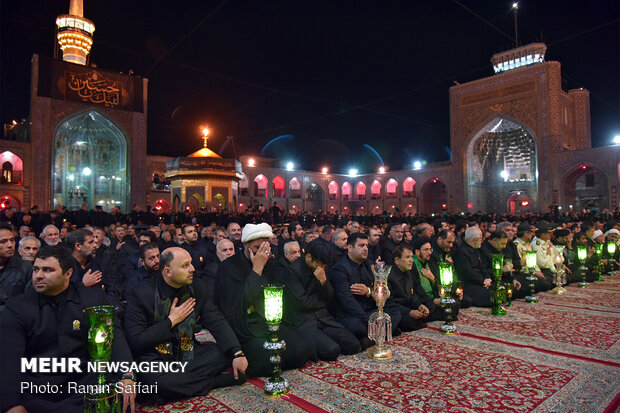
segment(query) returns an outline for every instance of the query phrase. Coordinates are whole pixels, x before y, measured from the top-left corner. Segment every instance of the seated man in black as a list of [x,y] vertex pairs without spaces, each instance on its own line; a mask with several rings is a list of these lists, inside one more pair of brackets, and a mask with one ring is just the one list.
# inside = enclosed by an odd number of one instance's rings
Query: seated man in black
[[490,288],[492,284],[492,277],[490,269],[483,266],[480,252],[480,248],[483,239],[481,230],[477,226],[466,228],[464,236],[463,242],[458,248],[454,256],[455,272],[458,280],[463,282],[463,293],[472,298],[472,306],[483,307],[492,307]]
[[[453,264],[453,260],[452,255],[455,251],[455,246],[456,236],[454,232],[448,229],[441,229],[438,233],[436,239],[431,241],[432,254],[428,262],[430,271],[436,275],[440,274],[439,269],[440,263],[445,261]],[[472,304],[471,298],[463,294],[461,290],[460,308],[469,308]],[[445,221],[438,220],[438,224],[445,223]]]
[[[270,335],[264,315],[264,297],[262,285],[270,283],[282,283],[284,278],[283,269],[272,256],[269,240],[273,235],[271,228],[267,223],[245,224],[240,238],[244,246],[243,252],[231,256],[220,264],[216,278],[214,298],[217,305],[237,336],[249,363],[247,374],[253,377],[270,375],[272,368],[269,353],[263,348],[263,344]],[[308,360],[308,349],[303,340],[290,328],[282,324],[277,336],[286,342],[286,349],[280,353],[282,370],[302,367]]]
[[84,229],[78,229],[70,233],[67,237],[65,243],[73,256],[73,273],[71,281],[76,284],[103,289],[109,297],[110,302],[117,304],[121,298],[122,290],[122,285],[117,285],[115,274],[103,273],[104,264],[95,258],[96,246],[93,234],[90,230]]
[[[10,300],[0,316],[1,345],[0,360],[0,411],[19,412],[83,412],[83,394],[68,391],[68,382],[75,382],[79,385],[96,384],[96,374],[87,372],[87,363],[90,359],[87,346],[89,326],[88,318],[83,310],[88,307],[108,304],[105,294],[101,288],[89,288],[70,282],[73,270],[73,259],[70,252],[60,246],[45,246],[36,255],[33,269],[32,282],[33,288]],[[21,373],[20,363],[22,357],[28,359],[42,357],[67,358],[79,358],[81,373]],[[131,354],[117,318],[115,321],[112,361],[132,361]],[[62,390],[57,393],[31,391],[32,386],[22,391],[21,382],[37,385],[58,385]],[[133,412],[135,394],[123,393],[125,407],[131,404]],[[133,375],[129,374],[122,380],[125,386],[133,384]],[[110,377],[115,380],[121,377]]]
[[[338,261],[329,271],[329,279],[335,294],[334,306],[336,319],[354,334],[359,339],[363,350],[374,344],[368,337],[368,322],[370,315],[376,311],[376,303],[371,297],[374,278],[371,267],[371,263],[367,261],[368,253],[368,236],[361,233],[355,233],[348,237],[347,254]],[[398,324],[400,323],[401,315],[397,308],[391,305],[389,298],[383,310],[390,315],[394,336],[398,333]]]
[[10,224],[6,223],[0,223],[0,312],[2,311],[7,300],[11,297],[21,294],[24,290],[32,287],[31,281],[32,267],[29,262],[22,260],[20,256],[15,254],[15,238]]
[[[515,257],[511,255],[511,251],[507,250],[508,237],[503,231],[494,231],[482,244],[480,250],[483,266],[493,275],[492,256],[494,254],[500,254],[504,255],[504,259],[502,263],[502,275],[500,279],[502,283],[512,283],[514,287],[512,295],[513,298],[524,298],[530,292],[525,288],[521,288],[522,284],[511,272],[511,268],[510,264],[503,265],[507,261],[512,262]],[[518,253],[516,258],[518,260]]]
[[125,275],[124,297],[128,297],[135,286],[144,280],[152,278],[159,274],[160,274],[160,253],[157,242],[150,242],[141,246],[139,252],[140,266]]
[[[430,240],[428,237],[420,236],[414,240],[411,248],[414,252],[413,259],[413,265],[411,269],[411,276],[418,295],[426,306],[428,310],[426,314],[428,321],[445,320],[447,315],[444,310],[440,305],[440,299],[437,285],[440,285],[439,274],[435,275],[431,270],[429,264],[432,251]],[[452,307],[453,320],[456,320],[464,292],[460,291],[458,295],[455,296],[456,302]],[[416,287],[419,283],[420,287]]]
[[285,297],[285,318],[289,324],[308,345],[310,359],[314,361],[323,360],[335,360],[339,354],[355,354],[361,350],[360,343],[354,335],[328,313],[328,308],[333,298],[334,292],[325,272],[325,268],[328,257],[320,246],[312,243],[308,248],[306,254],[287,266]]
[[418,278],[418,282],[414,284],[411,274],[411,270],[413,266],[413,253],[409,246],[400,246],[396,247],[392,254],[393,263],[388,279],[388,284],[390,292],[390,297],[403,316],[398,326],[403,331],[413,331],[426,327],[426,320],[429,314],[429,310],[426,304],[430,305],[433,301],[424,294]]
[[[183,373],[155,373],[141,374],[140,378],[145,384],[158,384],[158,393],[153,396],[154,401],[159,403],[177,399],[205,395],[214,387],[222,387],[245,382],[244,373],[248,364],[234,333],[224,318],[211,301],[207,299],[206,286],[203,280],[198,279],[194,280],[194,270],[191,257],[187,251],[179,247],[172,247],[163,251],[160,261],[161,274],[139,284],[129,296],[125,322],[127,338],[135,356],[140,361],[180,361],[189,362]],[[217,341],[200,344],[194,338],[197,322],[207,328]],[[222,373],[232,365],[233,373]]]

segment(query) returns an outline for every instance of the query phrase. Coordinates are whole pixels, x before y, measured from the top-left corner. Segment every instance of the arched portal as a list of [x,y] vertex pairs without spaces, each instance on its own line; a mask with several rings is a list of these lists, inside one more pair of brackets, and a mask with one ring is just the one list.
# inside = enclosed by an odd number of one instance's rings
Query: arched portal
[[221,211],[226,210],[227,206],[227,199],[221,193],[217,193],[214,197],[217,201],[219,204],[220,205],[215,205],[218,211]]
[[9,151],[5,151],[0,154],[0,165],[2,169],[0,177],[0,183],[7,184],[22,184],[23,161],[20,157]]
[[323,189],[316,183],[312,182],[308,187],[306,194],[306,210],[315,212],[323,209],[324,198]]
[[421,209],[423,214],[437,213],[445,209],[444,205],[447,206],[447,196],[446,185],[437,178],[432,178],[423,185],[421,193],[422,199],[422,205]]
[[350,200],[351,198],[352,189],[351,185],[347,182],[344,182],[341,188],[342,200]]
[[[64,204],[70,210],[79,209],[83,202],[93,209],[95,205],[102,205],[106,211],[118,206],[123,210],[127,210],[128,188],[129,190],[128,175],[127,145],[125,136],[115,124],[97,111],[92,110],[72,116],[58,124],[54,132],[53,171],[53,204]],[[74,196],[79,192],[79,196]]]
[[170,213],[171,209],[171,207],[170,203],[163,199],[159,199],[155,202],[154,206],[155,210],[160,211],[158,210],[163,210],[163,212]]
[[377,180],[376,180],[372,182],[371,187],[371,198],[374,199],[380,199],[381,197],[382,184]]
[[336,200],[338,197],[338,192],[339,188],[338,184],[334,181],[331,181],[328,185],[328,189],[329,199],[332,200]]
[[365,183],[360,181],[356,185],[355,189],[356,199],[359,200],[365,200],[366,198],[366,185]]
[[294,177],[289,182],[290,197],[293,198],[302,198],[301,183],[298,178]]
[[416,181],[411,177],[407,177],[403,182],[403,196],[406,197],[415,197],[415,189]]
[[267,179],[264,175],[260,174],[255,178],[254,183],[254,196],[264,197],[268,197],[268,181]]
[[12,196],[7,194],[0,196],[0,210],[11,209],[15,211],[20,211],[21,207],[19,200]]
[[276,176],[272,181],[272,191],[273,197],[278,198],[284,198],[285,196],[285,183],[284,179],[280,176]]
[[391,178],[386,184],[386,196],[389,198],[397,198],[398,196],[397,190],[398,188],[398,183],[395,179]]
[[586,208],[599,210],[609,208],[608,189],[608,179],[606,174],[601,170],[590,164],[582,163],[569,170],[564,177],[562,183],[562,187],[564,198],[564,203],[568,205],[573,205],[573,210],[580,211]]
[[534,135],[527,127],[513,120],[501,116],[495,118],[481,129],[470,142],[467,152],[467,201],[474,209],[489,212],[506,212],[507,208],[506,200],[512,193],[519,192],[526,193],[536,207],[538,196],[537,146]]

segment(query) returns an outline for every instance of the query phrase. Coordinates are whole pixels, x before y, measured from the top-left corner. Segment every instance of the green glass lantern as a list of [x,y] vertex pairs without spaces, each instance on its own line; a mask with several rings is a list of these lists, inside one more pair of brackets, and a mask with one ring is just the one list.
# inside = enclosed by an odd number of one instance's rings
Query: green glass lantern
[[440,290],[441,299],[439,304],[443,307],[446,314],[446,320],[440,328],[441,333],[450,335],[458,333],[456,327],[452,322],[452,306],[456,303],[456,299],[452,297],[452,286],[454,283],[454,275],[452,262],[442,261],[439,265],[439,280],[441,285]]
[[283,313],[283,285],[265,285],[263,288],[264,292],[265,308],[265,317],[268,324],[278,324],[281,322]]
[[602,244],[598,243],[594,245],[595,249],[596,259],[596,272],[597,276],[596,281],[605,281],[605,279],[602,274],[603,272],[601,261],[603,252],[604,244]]
[[[105,305],[91,307],[84,309],[88,319],[89,324],[88,337],[88,349],[92,360],[96,362],[105,362],[109,361],[112,353],[114,332],[114,315],[116,310],[116,306]],[[120,396],[115,390],[115,386],[107,384],[105,373],[100,372],[97,376],[97,386],[93,386],[97,392],[87,393],[84,397],[84,412],[109,413],[121,412],[122,402]]]
[[493,284],[491,295],[491,301],[493,302],[492,313],[494,315],[506,315],[506,308],[503,306],[506,302],[506,290],[501,281],[501,278],[503,274],[503,268],[504,254],[491,254],[492,268],[495,280]]
[[537,260],[537,251],[524,251],[526,267],[529,274],[525,277],[528,282],[530,289],[530,294],[527,296],[525,298],[526,303],[530,303],[533,304],[539,302],[538,298],[535,294],[535,284],[538,278],[534,274],[536,268]]
[[608,260],[608,264],[609,268],[608,275],[615,276],[616,274],[615,269],[616,261],[614,257],[616,252],[616,243],[613,241],[607,241],[606,246],[607,252],[609,256]]
[[526,257],[526,264],[527,268],[533,272],[535,269],[537,261],[537,255],[536,251],[525,251]]
[[451,286],[453,282],[453,267],[451,263],[449,262],[444,262],[446,261],[440,263],[440,282],[442,286],[447,288]]
[[589,287],[586,279],[586,273],[588,270],[585,264],[587,257],[587,246],[577,246],[577,257],[581,264],[579,268],[581,272],[582,276],[582,280],[578,283],[578,287],[583,288]]
[[507,297],[506,307],[512,307],[512,298],[514,285],[512,283],[508,282],[503,284],[506,290],[506,299]]
[[283,314],[283,293],[284,285],[280,284],[265,284],[263,288],[264,297],[265,317],[270,334],[270,338],[263,344],[263,348],[270,352],[270,360],[273,365],[272,376],[264,384],[264,394],[269,397],[279,397],[289,392],[290,386],[287,380],[280,376],[281,372],[280,364],[281,362],[280,351],[286,350],[286,344],[284,340],[279,340],[277,335]]

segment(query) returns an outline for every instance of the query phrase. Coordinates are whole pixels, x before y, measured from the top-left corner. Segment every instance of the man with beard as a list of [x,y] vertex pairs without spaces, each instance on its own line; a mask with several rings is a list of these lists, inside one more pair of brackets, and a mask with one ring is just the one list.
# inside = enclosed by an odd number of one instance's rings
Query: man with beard
[[[411,277],[415,286],[418,284],[422,287],[417,289],[418,293],[416,293],[426,306],[428,310],[427,316],[429,321],[441,320],[445,320],[446,314],[440,304],[440,298],[436,286],[438,282],[439,272],[436,276],[430,269],[429,262],[433,251],[431,247],[430,239],[427,237],[418,237],[413,241],[412,249],[414,254],[413,259],[413,265],[411,271]],[[463,291],[456,295],[457,301],[452,308],[452,313],[455,319],[461,306],[461,302],[463,299]]]
[[[495,231],[491,233],[490,237],[483,242],[480,249],[483,266],[489,274],[493,275],[493,271],[492,254],[503,254],[505,259],[512,261],[511,257],[506,255],[506,246],[508,242],[508,236],[503,232],[499,231]],[[523,284],[511,274],[511,265],[505,265],[502,261],[502,270],[503,274],[500,278],[500,282],[504,283],[505,282],[512,283],[514,286],[512,296],[514,298],[524,298],[530,292],[525,288],[520,288],[527,284]],[[495,283],[494,278],[492,283]]]
[[141,265],[126,273],[124,283],[125,283],[124,296],[128,297],[135,286],[144,280],[152,278],[160,273],[160,254],[157,243],[149,242],[142,245],[139,251],[140,261]]
[[185,225],[182,229],[185,241],[180,246],[188,252],[192,258],[192,264],[197,272],[201,272],[207,262],[207,250],[206,241],[200,238],[195,226],[193,225]]
[[310,359],[314,361],[323,360],[335,360],[339,354],[354,354],[360,351],[360,343],[354,335],[328,313],[328,308],[333,298],[334,292],[325,272],[325,262],[327,258],[319,245],[314,244],[309,247],[305,255],[291,263],[287,268],[284,311],[287,322],[295,330],[308,346]]
[[[76,382],[78,386],[89,385],[96,382],[95,373],[87,373],[86,363],[91,359],[88,350],[89,321],[84,308],[109,304],[103,291],[98,288],[86,288],[71,282],[73,267],[73,257],[63,246],[45,246],[36,255],[30,289],[24,294],[9,301],[5,309],[0,315],[0,326],[2,345],[0,356],[0,410],[12,412],[84,412],[84,394],[68,392],[66,382]],[[82,372],[46,374],[20,371],[21,358],[36,359],[40,357],[65,358],[79,358]],[[119,322],[115,316],[111,362],[132,362],[132,357]],[[20,388],[21,384],[31,382],[38,386],[58,385],[61,391],[42,393]],[[132,372],[112,377],[121,380],[123,389],[134,384]],[[124,391],[123,398],[124,409],[130,406],[133,413],[136,395]]]
[[53,224],[49,224],[44,227],[41,234],[41,238],[46,244],[50,246],[54,246],[59,245],[60,241],[60,233],[57,227]]
[[[455,249],[456,236],[454,232],[448,229],[443,229],[439,231],[435,240],[431,242],[432,252],[431,257],[428,263],[430,271],[434,274],[440,274],[439,269],[440,263],[445,261],[453,264],[453,260],[452,255]],[[461,292],[462,296],[460,300],[460,308],[468,308],[472,306],[472,301],[470,297]],[[456,283],[452,288],[456,291]]]
[[388,264],[392,264],[392,254],[396,247],[401,244],[403,239],[404,233],[403,228],[401,223],[391,224],[388,228],[388,235],[381,249],[381,259],[385,261],[387,265]]
[[482,242],[482,233],[479,227],[476,226],[467,228],[464,235],[463,242],[454,255],[455,272],[459,281],[463,282],[463,293],[471,297],[473,306],[482,307],[492,307],[492,303],[490,297],[490,288],[492,284],[492,278],[490,272],[483,265],[480,253],[480,249]]
[[244,250],[244,246],[242,240],[242,231],[239,223],[235,222],[230,222],[227,227],[227,238],[232,241],[236,248],[236,252],[240,252]]
[[[140,375],[140,379],[148,385],[157,384],[158,393],[152,396],[155,402],[160,403],[178,399],[205,395],[213,388],[241,384],[246,381],[244,375],[248,362],[234,333],[222,315],[206,295],[206,285],[201,279],[194,279],[194,270],[189,252],[179,247],[173,247],[163,251],[160,262],[161,266],[161,273],[137,285],[133,290],[129,298],[125,325],[128,341],[138,361],[180,361],[189,363],[182,373],[146,373]],[[211,342],[200,344],[195,340],[197,322],[209,330],[218,343]],[[233,373],[223,372],[232,365]]]
[[9,298],[22,293],[29,287],[32,272],[32,268],[30,263],[15,255],[15,241],[13,232],[10,224],[6,223],[0,223],[0,311],[2,311],[6,302]]
[[375,228],[371,228],[367,230],[368,240],[368,259],[372,262],[376,262],[380,255],[381,251],[380,243],[381,233],[379,229]]
[[[376,309],[376,303],[371,297],[372,292],[371,288],[374,278],[368,258],[368,239],[366,235],[361,233],[355,233],[348,237],[347,254],[338,261],[329,271],[330,279],[335,295],[335,318],[355,335],[360,342],[363,350],[374,344],[368,337],[368,321],[370,316]],[[391,317],[393,333],[396,335],[401,316],[399,311],[386,302],[384,309]]]
[[116,284],[112,274],[104,274],[101,264],[98,260],[94,260],[95,247],[92,231],[85,229],[79,229],[71,233],[67,238],[67,245],[71,252],[74,259],[71,281],[75,284],[82,285],[89,287],[103,288],[112,303],[117,303],[120,298],[120,288]]
[[[263,344],[270,335],[264,315],[264,298],[262,285],[272,283],[283,283],[283,268],[272,257],[269,239],[273,237],[272,229],[267,223],[245,225],[241,236],[244,247],[243,252],[234,255],[222,262],[218,270],[214,292],[215,302],[236,334],[249,363],[247,374],[254,377],[270,375],[272,368],[269,353],[263,349]],[[281,325],[277,336],[286,342],[286,350],[280,352],[282,370],[298,368],[304,365],[308,359],[308,349],[303,340],[291,329],[285,325]]]
[[537,252],[537,266],[544,276],[548,289],[553,288],[554,272],[555,265],[554,261],[555,253],[555,249],[550,241],[554,228],[550,223],[544,220],[542,220],[537,223],[537,229],[534,237],[531,242],[532,250]]

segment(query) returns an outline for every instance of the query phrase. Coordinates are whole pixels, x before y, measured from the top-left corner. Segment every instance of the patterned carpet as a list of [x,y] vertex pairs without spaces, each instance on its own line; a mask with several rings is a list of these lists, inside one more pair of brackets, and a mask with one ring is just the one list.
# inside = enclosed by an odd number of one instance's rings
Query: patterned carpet
[[585,289],[569,286],[567,296],[557,296],[547,293],[540,294],[540,303],[535,305],[516,301],[505,317],[490,316],[490,309],[464,309],[456,322],[460,335],[446,336],[439,333],[440,322],[431,323],[429,328],[399,336],[391,343],[395,358],[387,363],[370,360],[365,353],[352,356],[342,356],[335,362],[308,363],[303,369],[284,373],[292,387],[292,393],[281,399],[267,399],[262,394],[262,379],[252,379],[243,386],[212,391],[210,395],[161,406],[141,406],[139,412],[442,412],[620,412],[620,276],[596,283]]

